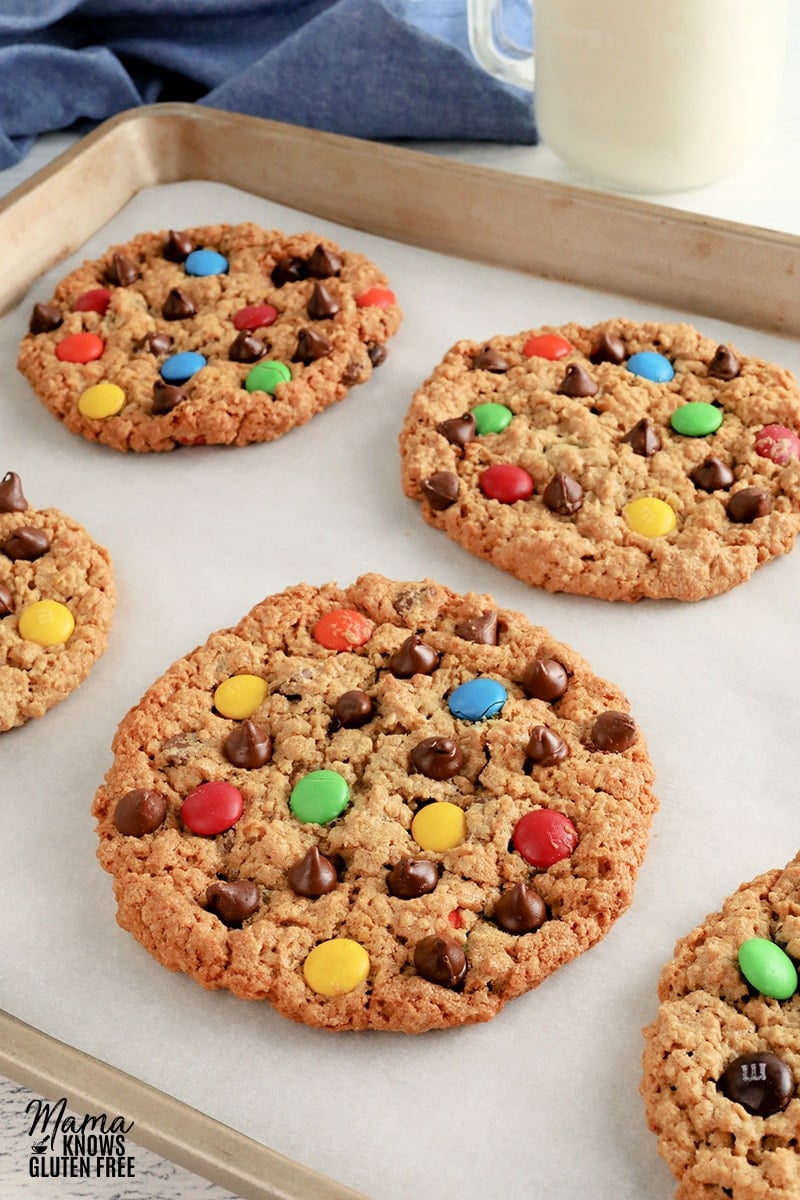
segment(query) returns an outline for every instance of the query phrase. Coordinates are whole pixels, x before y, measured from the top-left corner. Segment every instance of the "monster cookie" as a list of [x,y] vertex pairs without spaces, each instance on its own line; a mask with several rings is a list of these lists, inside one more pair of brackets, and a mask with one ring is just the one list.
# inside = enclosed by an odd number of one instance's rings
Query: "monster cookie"
[[800,854],[782,870],[773,870],[744,885],[687,937],[678,942],[673,961],[664,968],[659,985],[660,1005],[656,1019],[645,1031],[642,1090],[649,1126],[658,1136],[660,1152],[679,1181],[677,1200],[800,1200],[800,998],[797,967],[800,960]]
[[369,574],[349,588],[298,586],[260,602],[235,628],[217,633],[166,673],[124,719],[115,738],[113,764],[95,800],[101,864],[113,875],[120,922],[166,967],[186,972],[207,988],[227,988],[242,998],[269,1000],[284,1016],[326,1029],[424,1030],[482,1021],[600,939],[629,904],[656,803],[646,745],[619,689],[596,676],[578,654],[485,595],[458,595],[430,581],[400,584]]
[[18,475],[10,471],[0,481],[0,733],[42,715],[81,684],[105,648],[114,610],[115,596],[108,552],[94,543],[82,526],[56,510],[37,511],[29,507]]
[[289,236],[248,223],[144,234],[71,272],[58,286],[51,301],[35,304],[17,363],[42,401],[71,431],[119,450],[166,451],[178,445],[243,444],[273,440],[345,396],[352,386],[365,381],[386,356],[385,342],[399,327],[401,313],[383,275],[363,255],[342,250],[331,241],[309,233]]
[[724,591],[747,579],[758,566],[792,548],[800,523],[800,391],[789,372],[704,337],[689,325],[645,324],[616,320],[589,329],[574,325],[455,345],[414,397],[401,435],[402,475],[405,494],[421,503],[423,518],[475,553],[533,586],[632,602],[643,597],[695,600]]

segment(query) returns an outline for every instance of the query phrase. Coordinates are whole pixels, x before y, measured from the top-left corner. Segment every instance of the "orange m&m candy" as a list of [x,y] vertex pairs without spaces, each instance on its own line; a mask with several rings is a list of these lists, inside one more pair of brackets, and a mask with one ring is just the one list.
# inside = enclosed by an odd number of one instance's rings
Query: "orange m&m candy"
[[391,290],[378,287],[373,287],[357,297],[355,302],[358,307],[378,307],[384,309],[396,304],[396,298],[394,294]]
[[372,635],[373,623],[365,616],[356,610],[346,609],[337,609],[324,614],[314,627],[313,636],[316,641],[326,648],[339,651],[353,649],[366,643]]
[[62,361],[83,364],[99,359],[102,355],[105,347],[103,340],[96,334],[89,332],[81,332],[68,335],[56,346],[56,357]]
[[573,350],[573,346],[564,338],[558,334],[546,333],[530,337],[523,347],[523,352],[526,357],[539,357],[553,361],[562,359]]

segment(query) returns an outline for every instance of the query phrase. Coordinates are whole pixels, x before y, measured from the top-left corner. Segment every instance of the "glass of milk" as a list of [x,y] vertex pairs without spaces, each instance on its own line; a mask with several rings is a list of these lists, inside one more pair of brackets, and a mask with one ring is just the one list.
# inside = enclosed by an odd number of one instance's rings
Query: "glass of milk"
[[499,79],[534,90],[535,115],[541,137],[565,162],[595,178],[625,189],[649,192],[677,191],[704,185],[731,174],[758,146],[775,115],[782,82],[788,22],[788,0],[533,0],[535,58],[510,44],[502,25],[502,0],[467,0],[471,49],[481,66]]

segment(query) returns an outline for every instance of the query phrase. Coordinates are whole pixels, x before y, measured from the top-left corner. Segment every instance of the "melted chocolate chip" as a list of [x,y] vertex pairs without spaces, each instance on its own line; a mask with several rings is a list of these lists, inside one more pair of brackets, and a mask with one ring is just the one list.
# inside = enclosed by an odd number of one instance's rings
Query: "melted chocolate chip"
[[248,331],[240,331],[229,347],[228,356],[231,361],[243,363],[252,363],[265,356],[267,348],[263,341]]
[[0,583],[0,618],[9,615],[13,612],[13,598],[8,588]]
[[28,504],[23,492],[19,475],[13,472],[7,472],[0,482],[0,512],[19,512],[27,510]]
[[465,760],[464,752],[455,740],[447,737],[437,736],[420,741],[410,752],[410,761],[415,770],[426,777],[439,781],[450,779],[461,771]]
[[234,766],[245,769],[257,769],[269,761],[272,756],[273,744],[271,736],[263,728],[246,718],[228,734],[223,746],[223,752],[228,761]]
[[307,261],[307,273],[313,277],[322,279],[339,275],[342,268],[342,260],[340,255],[331,249],[319,243]]
[[178,386],[168,384],[157,378],[153,388],[153,399],[152,414],[157,415],[163,415],[170,412],[180,403],[187,399],[186,393]]
[[607,362],[615,365],[619,365],[624,362],[627,356],[627,352],[625,344],[621,337],[604,332],[598,344],[590,356],[590,360],[595,364]]
[[474,439],[476,434],[476,421],[474,416],[467,412],[458,417],[446,420],[438,425],[437,430],[452,444],[462,448]]
[[605,752],[620,753],[630,748],[636,740],[637,734],[637,729],[635,721],[629,714],[613,710],[609,710],[599,715],[594,722],[591,733],[591,741],[596,750]]
[[472,361],[472,369],[479,370],[485,370],[494,373],[505,373],[511,368],[507,359],[496,349],[489,345],[485,345],[477,352]]
[[392,674],[400,678],[409,678],[416,674],[429,675],[438,667],[440,657],[437,651],[423,642],[420,636],[415,634],[408,637],[389,659],[388,666]]
[[63,320],[61,308],[54,303],[36,303],[33,308],[29,323],[29,333],[36,334],[50,332],[61,326]]
[[414,899],[434,891],[439,881],[440,874],[438,864],[426,859],[405,858],[398,863],[387,873],[387,885],[390,895],[403,900]]
[[162,248],[163,257],[169,261],[177,263],[183,262],[194,249],[193,243],[186,233],[170,230],[167,239]]
[[149,334],[146,340],[146,344],[149,352],[157,356],[167,354],[171,351],[174,341],[170,335],[160,332]]
[[542,700],[551,703],[564,695],[568,685],[568,676],[564,666],[554,659],[544,658],[537,658],[526,670],[522,679],[522,685],[528,697]]
[[725,381],[729,381],[737,377],[741,369],[740,361],[730,347],[723,345],[719,345],[709,366],[708,371],[711,376]]
[[377,368],[384,363],[388,355],[388,351],[386,346],[380,343],[372,343],[367,346],[367,353],[373,368]]
[[167,810],[166,800],[159,794],[146,789],[134,789],[121,797],[116,806],[113,821],[118,831],[124,835],[140,837],[153,832],[163,823]]
[[431,935],[422,939],[416,946],[414,952],[414,964],[420,976],[430,982],[449,988],[456,988],[463,980],[467,971],[466,957],[463,947],[453,938],[443,935]]
[[[333,343],[326,337],[320,333],[310,328],[301,328],[298,333],[297,345],[291,361],[300,362],[307,365],[329,355],[333,350]],[[361,375],[361,364],[350,364],[357,368],[356,377]],[[346,380],[346,382],[354,382],[354,380]]]
[[526,749],[526,754],[529,761],[544,767],[550,767],[568,757],[570,753],[569,748],[560,736],[546,726],[538,725],[532,729]]
[[288,882],[294,892],[298,895],[310,898],[315,898],[335,890],[338,881],[335,867],[329,859],[321,854],[317,847],[312,847],[304,856],[290,867],[288,873]]
[[420,486],[424,497],[434,510],[442,511],[452,506],[458,498],[460,486],[458,478],[453,472],[445,471],[439,471],[427,478],[422,480]]
[[47,552],[50,547],[50,541],[45,531],[38,528],[24,526],[17,529],[6,541],[2,547],[2,552],[11,560],[35,561]]
[[115,252],[112,258],[112,262],[106,275],[107,280],[114,285],[126,287],[137,281],[140,277],[140,272],[136,264],[129,257]]
[[562,472],[558,472],[547,484],[543,493],[543,502],[548,509],[560,515],[567,516],[572,515],[581,508],[584,498],[584,493],[580,484],[570,476]]
[[374,707],[372,698],[364,692],[358,689],[354,689],[344,693],[337,701],[334,710],[334,716],[338,725],[344,728],[357,728],[362,726],[372,718]]
[[286,284],[300,281],[306,278],[308,274],[305,261],[297,257],[291,257],[279,261],[275,266],[271,274],[271,279],[276,288],[281,288]]
[[181,289],[176,287],[170,291],[162,308],[162,315],[165,320],[179,320],[189,318],[195,315],[197,310],[192,298]]
[[462,639],[480,644],[498,645],[498,616],[496,612],[489,612],[479,616],[470,618],[456,626],[455,634]]
[[719,490],[726,490],[731,487],[734,481],[734,474],[730,467],[718,457],[710,456],[690,472],[689,478],[699,489],[710,493]]
[[312,320],[319,320],[331,318],[340,311],[340,304],[337,299],[323,283],[318,281],[314,283],[313,290],[308,302],[306,311]]
[[218,881],[208,887],[206,893],[206,905],[227,926],[239,926],[258,909],[260,899],[259,890],[256,884],[251,881],[240,880],[231,882]]
[[593,380],[584,367],[576,363],[568,365],[562,382],[556,391],[560,394],[575,398],[583,398],[596,395],[599,390],[598,384]]
[[760,1117],[766,1117],[786,1109],[795,1092],[795,1084],[791,1069],[783,1060],[768,1052],[761,1052],[741,1055],[729,1064],[716,1086],[731,1101],[741,1104],[747,1112]]
[[501,929],[511,934],[522,934],[534,931],[542,925],[547,917],[546,906],[540,895],[523,883],[518,883],[503,893],[495,904],[494,919]]
[[621,441],[630,445],[635,454],[645,457],[650,457],[660,450],[662,446],[661,439],[650,421],[646,418],[642,418],[624,435]]
[[773,503],[770,493],[762,489],[754,487],[748,487],[732,495],[727,503],[726,509],[729,519],[734,522],[746,524],[767,515],[772,511]]

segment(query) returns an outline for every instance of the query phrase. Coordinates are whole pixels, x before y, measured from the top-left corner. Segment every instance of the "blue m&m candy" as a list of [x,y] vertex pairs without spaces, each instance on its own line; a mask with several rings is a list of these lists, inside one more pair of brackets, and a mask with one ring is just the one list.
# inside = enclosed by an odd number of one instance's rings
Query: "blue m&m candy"
[[666,383],[673,379],[675,373],[672,365],[667,358],[657,352],[649,351],[644,351],[632,355],[627,363],[627,367],[630,372],[647,380],[660,383]]
[[451,695],[448,703],[451,714],[457,718],[472,721],[478,721],[496,715],[503,707],[507,699],[507,691],[499,682],[488,677],[478,677],[461,684]]
[[218,252],[206,249],[193,250],[187,257],[184,266],[187,274],[200,277],[227,273],[229,268],[228,260]]
[[160,371],[163,380],[168,383],[180,385],[186,382],[197,372],[206,365],[206,358],[198,352],[188,351],[178,353],[167,358],[162,365]]

